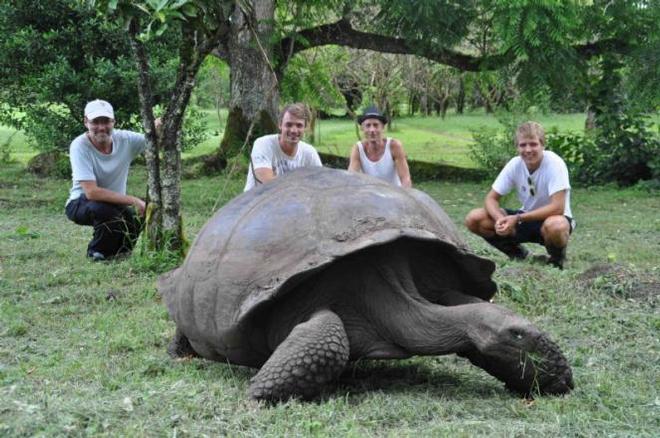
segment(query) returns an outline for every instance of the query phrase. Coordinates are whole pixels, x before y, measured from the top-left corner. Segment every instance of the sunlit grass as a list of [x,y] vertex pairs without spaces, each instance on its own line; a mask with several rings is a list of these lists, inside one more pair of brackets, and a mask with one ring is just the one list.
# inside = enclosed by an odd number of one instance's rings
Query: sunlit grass
[[[483,128],[497,128],[502,126],[493,115],[478,112],[459,115],[449,113],[445,119],[437,116],[421,117],[403,117],[395,119],[386,135],[399,139],[402,143],[409,159],[431,162],[441,162],[462,167],[474,167],[475,165],[468,156],[469,145],[473,143],[472,131]],[[343,119],[331,119],[318,121],[315,146],[320,151],[348,157],[353,144],[359,139],[354,121]],[[548,129],[555,127],[561,131],[576,131],[582,129],[584,122],[584,114],[555,114],[536,118]]]

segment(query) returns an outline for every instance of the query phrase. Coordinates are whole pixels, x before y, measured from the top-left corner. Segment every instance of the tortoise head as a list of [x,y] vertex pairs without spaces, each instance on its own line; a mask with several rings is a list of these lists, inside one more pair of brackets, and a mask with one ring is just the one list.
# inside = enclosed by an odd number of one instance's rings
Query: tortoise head
[[472,344],[476,348],[460,353],[474,364],[505,383],[509,390],[528,395],[535,393],[544,394],[566,394],[573,388],[572,372],[565,357],[555,343],[544,333],[527,320],[502,307],[492,304],[480,304],[478,311],[473,314],[477,320],[469,334]]

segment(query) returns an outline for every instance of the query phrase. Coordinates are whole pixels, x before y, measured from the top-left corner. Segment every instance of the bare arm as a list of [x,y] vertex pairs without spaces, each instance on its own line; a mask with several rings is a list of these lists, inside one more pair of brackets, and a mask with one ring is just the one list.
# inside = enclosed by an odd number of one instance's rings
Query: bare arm
[[349,171],[358,172],[362,172],[359,150],[357,145],[358,144],[354,145],[351,151],[349,164],[348,169]]
[[491,189],[487,195],[484,202],[484,206],[489,216],[496,222],[506,216],[505,213],[500,206],[500,202],[501,195],[494,190]]
[[412,183],[409,168],[406,157],[405,152],[401,143],[397,140],[393,140],[390,146],[393,160],[395,164],[396,170],[402,185],[402,187],[408,188],[412,187]]
[[256,179],[262,183],[266,183],[276,178],[276,176],[272,168],[264,167],[262,168],[258,168],[254,169],[254,172]]
[[507,235],[513,232],[519,220],[520,221],[525,222],[538,221],[542,221],[551,216],[556,215],[562,215],[564,211],[564,206],[566,191],[564,190],[554,194],[550,197],[551,201],[549,204],[531,211],[516,215],[510,215],[504,216],[502,213],[502,217],[496,220],[495,229],[497,234],[502,235]]
[[137,197],[129,195],[124,195],[104,188],[98,187],[96,181],[91,180],[89,181],[80,181],[80,184],[87,198],[92,201],[98,201],[121,205],[132,205],[137,209],[140,216],[144,216],[146,204],[143,200]]
[[520,218],[523,222],[536,221],[541,221],[553,215],[563,215],[564,211],[566,194],[566,189],[553,194],[550,198],[551,202],[543,207],[521,214]]

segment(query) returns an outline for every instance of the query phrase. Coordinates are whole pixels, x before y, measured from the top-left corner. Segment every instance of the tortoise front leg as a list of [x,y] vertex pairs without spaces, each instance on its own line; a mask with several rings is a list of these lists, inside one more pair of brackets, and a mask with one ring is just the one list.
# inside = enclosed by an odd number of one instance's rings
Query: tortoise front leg
[[174,336],[167,349],[169,355],[174,358],[195,357],[200,356],[194,350],[191,345],[187,337],[182,333],[177,326]]
[[293,397],[311,398],[318,394],[324,385],[339,376],[349,359],[349,341],[342,322],[336,314],[328,310],[321,310],[312,315],[308,321],[296,325],[288,336],[276,349],[257,374],[252,378],[249,392],[250,398],[274,401],[287,399]]

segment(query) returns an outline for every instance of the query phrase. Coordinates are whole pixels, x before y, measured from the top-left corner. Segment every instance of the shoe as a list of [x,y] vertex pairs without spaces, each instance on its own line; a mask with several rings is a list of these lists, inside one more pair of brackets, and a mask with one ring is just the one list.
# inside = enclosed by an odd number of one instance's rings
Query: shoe
[[98,262],[107,260],[106,259],[106,258],[102,253],[95,251],[93,251],[88,253],[88,257],[92,259],[93,262]]
[[566,247],[559,248],[549,245],[545,245],[549,255],[548,264],[549,264],[563,271],[564,264],[566,257]]
[[502,252],[508,256],[512,260],[523,260],[527,258],[529,254],[529,252],[525,247],[511,239],[507,238],[484,238],[488,243]]

